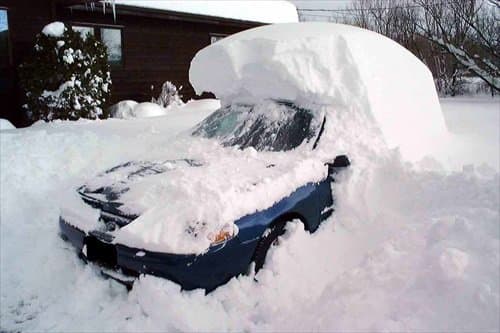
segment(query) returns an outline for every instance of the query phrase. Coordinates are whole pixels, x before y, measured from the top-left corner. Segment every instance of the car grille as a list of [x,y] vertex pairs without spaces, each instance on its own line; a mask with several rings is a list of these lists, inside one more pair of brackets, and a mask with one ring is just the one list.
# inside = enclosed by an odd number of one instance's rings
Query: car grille
[[105,242],[100,239],[101,235],[96,234],[96,232],[91,232],[89,236],[85,237],[84,243],[86,247],[86,258],[88,261],[95,262],[105,267],[114,268],[117,266],[117,255],[116,248],[113,244]]

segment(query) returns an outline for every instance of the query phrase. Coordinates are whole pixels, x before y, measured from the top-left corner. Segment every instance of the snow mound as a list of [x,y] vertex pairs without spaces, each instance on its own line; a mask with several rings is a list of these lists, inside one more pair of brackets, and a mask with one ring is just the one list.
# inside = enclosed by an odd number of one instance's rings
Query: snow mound
[[[431,172],[415,170],[410,163],[402,163],[394,156],[388,158],[375,155],[364,165],[354,165],[334,186],[337,203],[334,215],[312,234],[297,225],[291,225],[279,247],[270,253],[265,266],[258,275],[240,276],[207,295],[201,290],[186,292],[173,282],[150,276],[141,276],[130,292],[111,280],[103,280],[98,267],[87,265],[77,258],[72,247],[58,238],[60,196],[70,196],[78,186],[97,172],[143,156],[170,158],[169,145],[176,137],[209,115],[210,111],[200,109],[195,112],[168,112],[167,116],[126,122],[117,120],[40,122],[34,126],[13,131],[0,131],[0,330],[8,332],[43,331],[131,331],[218,331],[308,331],[336,332],[349,331],[499,332],[500,298],[499,174],[482,175],[475,170]],[[494,132],[476,145],[463,144],[470,140],[466,133],[457,133],[454,143],[464,150],[456,150],[456,159],[464,161],[480,148],[498,145],[498,100],[490,100],[489,109],[484,109],[487,100],[468,101],[455,99],[446,101],[447,118],[458,130],[471,126],[470,119],[455,111],[473,112],[478,126],[468,129],[479,135],[485,134],[484,127],[495,127]],[[211,104],[216,105],[217,101],[196,101],[192,107]],[[497,162],[500,149],[491,150]],[[235,201],[225,196],[226,206]],[[212,182],[212,174],[207,174],[206,181]],[[190,208],[198,205],[191,199]]]
[[121,101],[110,107],[110,113],[112,118],[123,119],[146,118],[151,117],[162,116],[170,112],[175,112],[179,111],[184,112],[213,112],[221,107],[220,101],[215,99],[202,99],[198,100],[191,100],[182,105],[176,104],[169,105],[166,109],[161,107],[155,103],[146,102],[142,104],[132,100],[127,100]]
[[327,23],[291,23],[266,26],[248,30],[228,37],[199,51],[192,60],[189,74],[191,83],[198,94],[208,91],[213,93],[225,103],[229,103],[235,98],[264,99],[268,98],[310,102],[331,105],[338,109],[349,107],[355,100],[362,104],[360,112],[366,113],[377,122],[389,147],[399,146],[404,156],[414,160],[422,157],[432,142],[443,137],[446,131],[431,73],[426,66],[402,46],[383,36],[370,31],[346,25]]
[[112,118],[128,119],[134,117],[133,112],[134,108],[139,104],[135,101],[131,100],[124,100],[110,107],[110,113]]
[[214,111],[220,108],[221,104],[219,100],[215,99],[202,99],[198,100],[191,100],[182,106],[182,110],[187,111],[206,110],[210,110]]
[[10,121],[6,119],[0,118],[0,130],[8,130],[17,128],[10,122]]
[[148,8],[211,16],[267,23],[298,22],[297,8],[291,2],[278,0],[266,1],[260,1],[257,6],[254,2],[241,0],[225,1],[216,0],[204,1],[195,0],[187,1],[181,1],[171,0],[167,1],[149,0],[114,0],[115,5],[123,5],[144,8]]
[[54,37],[58,37],[62,36],[65,30],[65,28],[64,23],[60,22],[52,22],[44,27],[42,31],[43,35]]
[[166,113],[166,109],[161,107],[157,104],[149,102],[143,102],[136,105],[133,110],[133,117],[138,118],[146,118],[151,117],[164,116]]

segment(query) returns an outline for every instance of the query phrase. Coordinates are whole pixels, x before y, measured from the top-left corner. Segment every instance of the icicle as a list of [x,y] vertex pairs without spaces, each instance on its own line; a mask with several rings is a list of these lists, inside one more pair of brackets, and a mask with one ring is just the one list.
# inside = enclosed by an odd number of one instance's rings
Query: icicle
[[102,1],[103,7],[103,11],[105,15],[105,7],[109,4],[111,5],[112,9],[114,22],[116,23],[116,7],[115,0],[104,0]]
[[116,23],[116,11],[115,0],[110,0],[111,2],[112,9],[113,13],[114,22]]

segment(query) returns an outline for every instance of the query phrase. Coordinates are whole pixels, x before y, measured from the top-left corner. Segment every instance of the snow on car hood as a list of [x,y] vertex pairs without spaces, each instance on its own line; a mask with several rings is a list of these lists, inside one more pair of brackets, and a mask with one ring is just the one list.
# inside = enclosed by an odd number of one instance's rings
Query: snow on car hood
[[230,103],[233,99],[245,96],[250,99],[279,98],[297,101],[310,101],[339,106],[333,110],[348,109],[355,100],[362,106],[353,112],[365,112],[374,119],[389,147],[399,147],[404,157],[415,161],[426,155],[429,149],[436,141],[446,139],[446,130],[431,73],[422,62],[407,50],[395,42],[377,33],[346,25],[316,22],[306,23],[275,24],[256,28],[232,35],[198,52],[192,60],[189,74],[191,82],[197,93],[208,91],[214,93],[223,103]]
[[[95,199],[119,204],[119,211],[125,215],[139,216],[130,223],[112,233],[115,237],[114,242],[152,251],[186,254],[201,254],[210,247],[209,234],[220,230],[227,224],[232,225],[239,217],[267,208],[306,183],[320,181],[326,177],[327,170],[322,161],[313,155],[310,144],[303,145],[292,152],[257,152],[253,147],[242,150],[230,147],[222,147],[217,141],[189,136],[173,145],[170,149],[162,149],[167,158],[161,160],[154,156],[154,160],[123,163],[100,174],[86,183],[80,190]],[[98,226],[97,220],[99,214],[91,213],[97,209],[73,201],[81,199],[75,196],[72,203],[67,203],[61,213],[63,218],[67,217],[68,222],[85,231],[90,231]],[[191,159],[179,158],[179,151],[190,154]]]
[[123,217],[130,217],[135,218],[144,212],[152,203],[142,198],[147,192],[137,194],[137,187],[143,187],[149,185],[152,187],[158,184],[159,180],[169,176],[167,173],[179,168],[199,167],[203,165],[201,162],[189,159],[176,159],[178,160],[155,161],[130,161],[119,165],[105,171],[89,181],[78,190],[83,199],[90,200],[90,204],[108,213],[116,214]]

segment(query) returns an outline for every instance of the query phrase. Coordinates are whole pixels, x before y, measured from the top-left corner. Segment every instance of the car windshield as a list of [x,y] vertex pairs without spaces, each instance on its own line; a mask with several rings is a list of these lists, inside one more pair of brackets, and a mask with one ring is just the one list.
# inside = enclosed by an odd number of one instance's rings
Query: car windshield
[[225,146],[237,146],[243,149],[248,147],[252,147],[259,151],[286,151],[297,147],[302,143],[318,136],[322,119],[318,119],[313,112],[288,101],[268,100],[258,104],[251,104],[235,103],[221,108],[208,117],[195,128],[193,135],[209,138],[216,138]]

